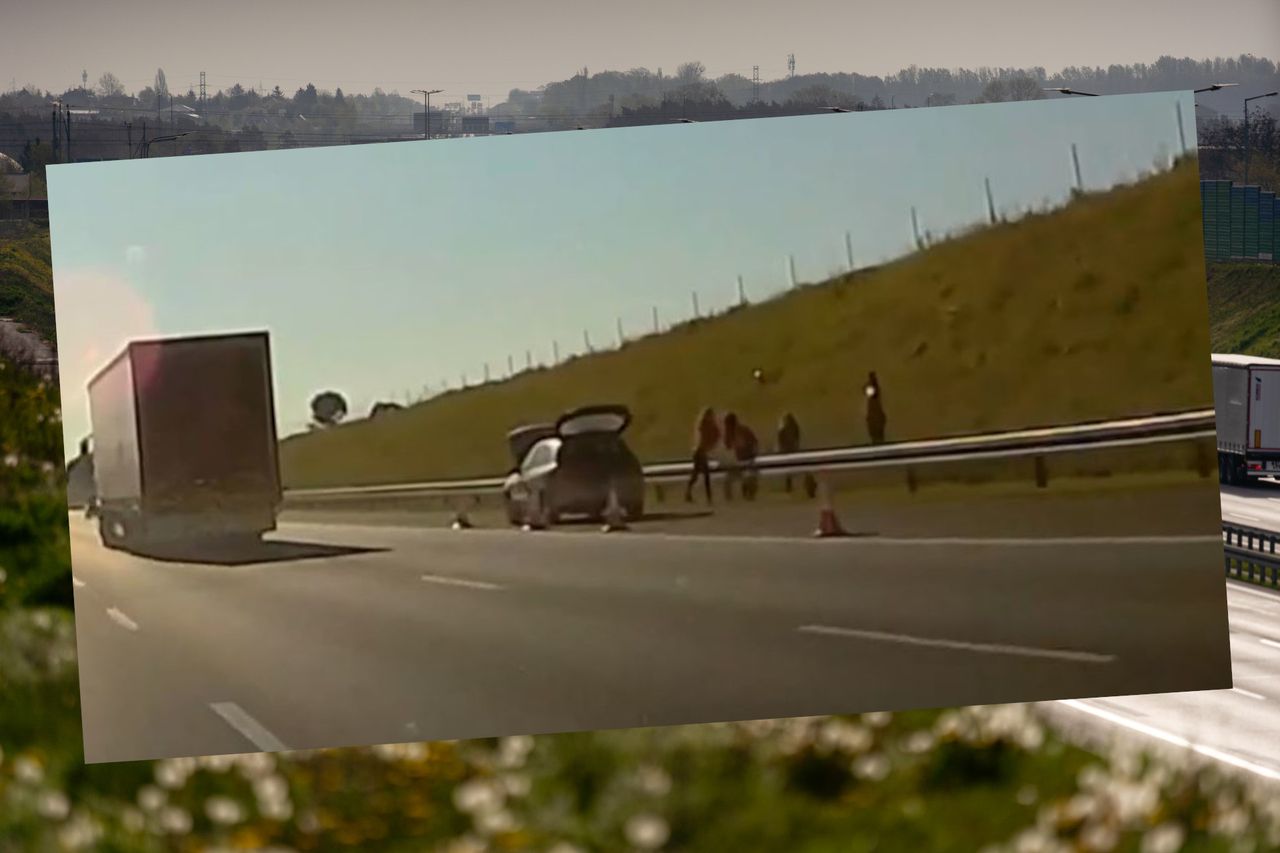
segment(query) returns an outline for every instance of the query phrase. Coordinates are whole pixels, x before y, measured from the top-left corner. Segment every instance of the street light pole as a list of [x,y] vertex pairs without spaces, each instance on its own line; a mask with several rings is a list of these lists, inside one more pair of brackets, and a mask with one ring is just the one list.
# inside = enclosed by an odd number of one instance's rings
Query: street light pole
[[1272,92],[1244,99],[1244,182],[1247,186],[1249,182],[1250,145],[1248,121],[1249,117],[1249,103],[1255,100],[1277,96],[1280,91],[1274,91]]
[[430,139],[429,126],[429,99],[432,94],[438,94],[444,90],[438,89],[430,90],[416,89],[410,92],[424,95],[424,139]]

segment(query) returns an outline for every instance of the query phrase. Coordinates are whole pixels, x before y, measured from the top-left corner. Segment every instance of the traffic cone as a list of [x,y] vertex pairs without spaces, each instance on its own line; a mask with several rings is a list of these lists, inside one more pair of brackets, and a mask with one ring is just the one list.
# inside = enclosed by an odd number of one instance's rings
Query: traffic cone
[[818,525],[813,535],[819,538],[847,536],[847,532],[842,526],[835,512],[830,487],[824,479],[820,484],[821,500],[821,507]]
[[605,512],[605,522],[602,528],[602,532],[611,532],[624,531],[628,529],[624,513],[617,495],[616,487],[610,486]]

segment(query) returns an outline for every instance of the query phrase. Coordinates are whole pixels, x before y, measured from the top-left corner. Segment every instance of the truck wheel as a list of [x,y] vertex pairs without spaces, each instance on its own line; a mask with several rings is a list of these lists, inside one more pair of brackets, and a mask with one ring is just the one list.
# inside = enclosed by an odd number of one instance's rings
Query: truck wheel
[[127,538],[127,530],[123,521],[113,514],[99,514],[98,518],[99,526],[99,532],[102,543],[108,548],[117,549],[121,548]]

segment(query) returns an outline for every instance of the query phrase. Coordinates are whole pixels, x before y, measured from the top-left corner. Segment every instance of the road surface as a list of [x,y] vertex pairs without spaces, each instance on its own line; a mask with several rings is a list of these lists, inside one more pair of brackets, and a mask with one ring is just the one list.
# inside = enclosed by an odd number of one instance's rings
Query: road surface
[[[1205,758],[1216,760],[1258,777],[1280,782],[1280,593],[1241,582],[1226,581],[1234,688],[1178,694],[1112,697],[1046,705],[1045,710],[1067,727],[1086,726],[1096,736],[1132,735],[1133,739],[1170,749],[1192,750]],[[1254,488],[1221,487],[1222,520],[1280,532],[1280,484],[1266,481]]]
[[1230,686],[1220,543],[1213,535],[1067,539],[872,537],[840,540],[671,533],[525,533],[501,530],[458,531],[388,526],[289,523],[261,550],[197,564],[151,560],[102,549],[89,523],[73,515],[71,527],[86,758],[89,762],[609,728],[1226,687]]
[[1097,733],[1117,734],[1133,733],[1133,740],[1147,739],[1152,745],[1197,752],[1200,756],[1222,762],[1258,777],[1280,782],[1280,594],[1233,581],[1227,582],[1233,677],[1233,689],[1158,695],[1098,698],[1062,703],[1045,708],[1053,717],[1066,725],[1091,725]]

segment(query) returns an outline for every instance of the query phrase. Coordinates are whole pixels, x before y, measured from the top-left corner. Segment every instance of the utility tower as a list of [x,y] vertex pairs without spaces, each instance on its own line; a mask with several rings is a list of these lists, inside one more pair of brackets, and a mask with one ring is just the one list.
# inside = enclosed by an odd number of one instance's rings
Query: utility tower
[[206,71],[201,71],[199,75],[199,100],[202,107],[204,106],[206,99]]
[[753,102],[758,103],[760,100],[760,83],[759,66],[754,64],[752,81],[753,85]]
[[788,77],[795,77],[795,56],[793,52],[792,54],[788,54]]

